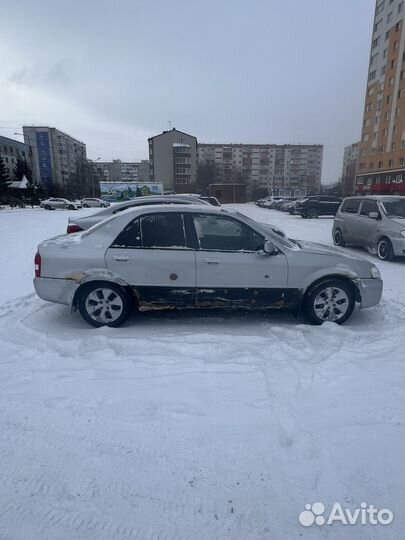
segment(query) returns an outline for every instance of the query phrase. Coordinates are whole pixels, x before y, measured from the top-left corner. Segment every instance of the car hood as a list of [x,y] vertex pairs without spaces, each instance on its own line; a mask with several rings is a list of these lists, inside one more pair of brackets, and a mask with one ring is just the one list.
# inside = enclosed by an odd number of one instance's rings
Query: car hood
[[362,260],[368,260],[360,256],[354,255],[341,248],[327,245],[320,244],[312,242],[298,240],[298,242],[301,247],[302,251],[310,254],[339,256],[351,259]]
[[405,225],[405,218],[388,218],[395,222],[401,225]]

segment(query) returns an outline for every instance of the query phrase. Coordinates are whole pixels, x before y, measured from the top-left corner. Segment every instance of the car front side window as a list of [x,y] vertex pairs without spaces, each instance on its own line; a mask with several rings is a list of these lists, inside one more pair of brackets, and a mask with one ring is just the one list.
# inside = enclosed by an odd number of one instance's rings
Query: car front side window
[[364,200],[361,208],[360,215],[363,216],[368,217],[370,212],[374,212],[379,213],[378,208],[376,201],[368,200]]
[[200,249],[204,250],[225,251],[257,251],[263,248],[264,238],[258,233],[246,225],[238,221],[221,216],[205,215],[201,214],[193,217]]

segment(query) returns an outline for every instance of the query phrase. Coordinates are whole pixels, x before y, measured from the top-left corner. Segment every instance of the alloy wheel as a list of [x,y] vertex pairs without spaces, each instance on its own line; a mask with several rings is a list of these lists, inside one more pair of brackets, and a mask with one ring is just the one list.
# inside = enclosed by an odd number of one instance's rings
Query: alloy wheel
[[106,324],[112,323],[120,317],[124,308],[123,301],[117,292],[107,287],[101,287],[91,291],[86,298],[85,305],[86,310],[90,318],[99,323]]
[[349,308],[349,298],[346,292],[340,288],[335,286],[331,286],[321,290],[315,298],[313,306],[315,314],[321,321],[330,321],[337,322],[345,316]]

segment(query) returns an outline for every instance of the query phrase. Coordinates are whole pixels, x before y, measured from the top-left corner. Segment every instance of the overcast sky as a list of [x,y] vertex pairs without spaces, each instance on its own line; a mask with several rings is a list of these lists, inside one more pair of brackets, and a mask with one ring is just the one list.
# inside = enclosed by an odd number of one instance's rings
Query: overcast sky
[[343,147],[358,140],[360,136],[374,5],[374,0],[171,0],[63,0],[19,1],[9,3],[3,12],[0,36],[0,134],[15,138],[24,123],[54,126],[84,141],[90,158],[135,160],[148,158],[147,138],[173,126],[196,136],[200,142],[293,143],[324,143],[323,183],[333,182],[340,176]]

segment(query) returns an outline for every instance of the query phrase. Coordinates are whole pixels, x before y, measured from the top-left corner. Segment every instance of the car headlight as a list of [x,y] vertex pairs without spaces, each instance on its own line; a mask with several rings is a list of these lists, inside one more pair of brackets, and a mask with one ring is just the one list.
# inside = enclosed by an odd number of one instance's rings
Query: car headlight
[[403,237],[405,237],[405,230],[401,230],[403,231],[400,231],[400,235]]
[[379,270],[376,266],[372,266],[370,270],[371,277],[375,279],[380,279],[381,277],[380,271]]

